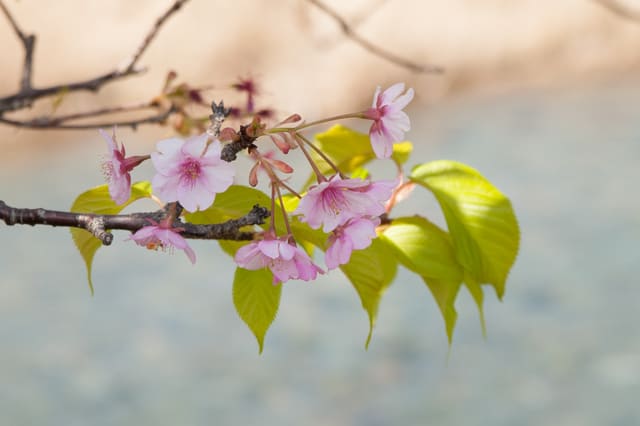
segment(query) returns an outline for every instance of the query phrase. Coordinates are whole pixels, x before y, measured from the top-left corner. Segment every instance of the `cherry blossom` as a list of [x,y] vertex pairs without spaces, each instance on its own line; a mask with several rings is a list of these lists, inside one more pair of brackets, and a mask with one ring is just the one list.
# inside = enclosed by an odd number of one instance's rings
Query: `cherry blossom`
[[260,241],[254,241],[240,248],[236,253],[234,260],[241,267],[250,270],[256,270],[268,267],[273,274],[273,285],[293,279],[300,279],[306,281],[314,280],[318,273],[323,274],[323,270],[313,263],[305,251],[295,245],[288,242],[287,238],[277,238],[271,235],[265,235],[265,239]]
[[378,158],[389,158],[393,150],[393,143],[401,141],[404,137],[404,132],[410,130],[410,123],[409,118],[403,110],[413,98],[414,94],[413,88],[409,88],[405,93],[401,95],[405,87],[404,83],[397,83],[382,92],[380,86],[376,90],[374,96],[372,107],[365,112],[365,117],[374,120],[369,133],[373,150]]
[[116,140],[114,127],[112,136],[107,134],[103,129],[98,129],[101,136],[106,140],[108,149],[108,157],[102,164],[102,169],[108,183],[109,193],[112,199],[119,205],[126,203],[129,199],[131,194],[131,177],[129,172],[143,161],[147,159],[147,156],[134,156],[127,158],[124,144],[119,148]]
[[372,239],[376,237],[376,227],[380,224],[380,220],[376,218],[371,219],[367,218],[356,218],[351,220],[335,229],[328,239],[329,246],[326,251],[325,256],[325,262],[328,269],[334,269],[340,265],[348,263],[353,250],[361,250],[371,245]]
[[183,230],[179,228],[172,228],[163,222],[159,224],[152,221],[153,225],[142,227],[129,238],[137,244],[148,248],[154,250],[160,249],[165,250],[172,250],[174,247],[184,251],[187,256],[194,265],[196,261],[196,257],[195,253],[184,238],[178,233]]
[[308,192],[301,200],[297,208],[293,213],[302,215],[301,221],[308,223],[311,228],[318,229],[322,224],[323,232],[329,232],[344,224],[351,219],[366,216],[374,217],[385,213],[384,203],[389,199],[396,184],[394,181],[382,181],[372,182],[368,180],[354,179],[342,179],[337,173],[329,180],[311,187]]
[[220,158],[221,150],[221,143],[216,139],[207,146],[207,133],[186,139],[172,138],[163,140],[157,143],[157,151],[150,155],[157,172],[151,181],[155,193],[158,197],[167,202],[178,201],[188,211],[204,210],[211,206],[217,193],[223,192],[233,183],[234,167]]

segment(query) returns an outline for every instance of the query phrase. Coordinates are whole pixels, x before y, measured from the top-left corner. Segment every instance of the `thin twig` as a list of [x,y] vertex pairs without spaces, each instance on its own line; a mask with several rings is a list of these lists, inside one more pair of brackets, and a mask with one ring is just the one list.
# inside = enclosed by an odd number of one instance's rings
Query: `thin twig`
[[31,89],[32,79],[33,57],[33,53],[35,46],[36,36],[32,34],[27,34],[21,30],[16,21],[2,1],[0,0],[0,7],[9,21],[11,26],[23,45],[25,56],[22,75],[20,83],[20,91],[27,91]]
[[635,22],[640,23],[640,10],[629,6],[622,1],[614,0],[594,0],[594,1],[615,14],[619,16]]
[[[134,232],[145,226],[150,226],[151,220],[159,223],[166,214],[164,210],[154,212],[119,215],[105,215],[48,210],[40,208],[36,209],[17,208],[9,206],[0,199],[0,219],[10,226],[15,225],[44,225],[56,227],[72,227],[85,229],[97,238],[105,245],[110,245],[114,238],[109,230],[126,230]],[[240,231],[243,227],[263,224],[271,214],[266,208],[255,205],[250,212],[238,219],[234,219],[220,224],[198,224],[184,223],[176,219],[171,227],[182,229],[181,234],[184,238],[195,239],[220,240],[251,240],[256,236],[254,232]]]
[[163,123],[172,113],[176,112],[176,108],[172,106],[171,108],[154,115],[138,119],[116,121],[118,120],[94,123],[78,124],[66,124],[50,120],[45,117],[24,121],[12,119],[0,116],[0,123],[8,124],[15,127],[36,129],[67,130],[92,129],[107,128],[115,126],[120,127],[129,127],[135,130],[139,126],[144,124]]
[[[16,93],[0,99],[0,115],[5,112],[23,109],[31,106],[35,100],[45,97],[59,94],[63,91],[69,92],[78,91],[97,91],[104,85],[126,77],[142,73],[145,69],[136,67],[138,61],[156,36],[163,24],[189,0],[174,0],[171,6],[159,17],[129,60],[121,67],[89,79],[82,81],[59,84],[38,89],[31,87],[32,60],[34,36],[33,41],[29,47],[24,40],[29,37],[22,32],[4,4],[0,1],[0,6],[9,20],[17,35],[22,40],[25,51],[25,63],[20,90]],[[73,128],[87,128],[85,127],[69,127]],[[12,120],[4,121],[9,124]]]
[[[82,119],[93,118],[111,114],[137,111],[146,109],[157,108],[157,107],[148,102],[126,106],[122,106],[108,107],[87,111],[63,115],[53,116],[43,116],[21,122],[21,127],[42,128],[50,128],[62,125],[68,122]],[[2,117],[0,117],[0,122],[2,122]],[[19,120],[13,120],[17,122]]]
[[170,16],[178,11],[188,0],[175,0],[172,6],[162,15],[158,18],[149,32],[148,32],[143,41],[131,58],[124,66],[124,71],[132,71],[139,59],[156,36],[162,26]]
[[429,65],[425,65],[414,62],[396,55],[376,45],[365,39],[355,32],[345,19],[335,11],[319,0],[306,0],[321,10],[338,23],[342,32],[349,38],[371,53],[388,61],[397,65],[419,73],[441,73],[445,71],[442,67]]

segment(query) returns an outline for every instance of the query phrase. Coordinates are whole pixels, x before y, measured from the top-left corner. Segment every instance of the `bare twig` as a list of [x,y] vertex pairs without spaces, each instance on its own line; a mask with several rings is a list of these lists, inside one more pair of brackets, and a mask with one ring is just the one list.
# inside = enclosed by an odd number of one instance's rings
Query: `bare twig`
[[[20,90],[16,93],[0,99],[0,115],[5,112],[17,110],[30,107],[34,101],[41,98],[58,94],[63,91],[69,92],[78,91],[97,91],[104,85],[126,77],[142,73],[145,69],[135,67],[138,61],[155,37],[164,23],[189,0],[174,0],[170,8],[159,17],[129,60],[121,67],[89,79],[77,82],[69,82],[38,89],[31,87],[32,58],[35,36],[27,36],[22,32],[4,4],[0,1],[0,7],[9,20],[16,33],[23,43],[25,51],[25,62]],[[32,41],[28,43],[24,41],[32,37]],[[4,122],[10,124],[11,120]],[[71,127],[75,128],[85,128],[83,127]]]
[[[107,107],[89,111],[56,116],[43,116],[28,120],[19,120],[4,118],[0,115],[0,123],[8,124],[17,127],[41,129],[48,129],[63,128],[60,126],[72,126],[66,128],[77,128],[76,125],[69,125],[68,122],[82,119],[99,117],[111,114],[137,111],[145,109],[158,108],[147,101],[146,103],[126,106]],[[107,123],[84,123],[82,128],[91,128],[110,127],[114,125],[118,125],[119,121],[115,121]],[[142,118],[141,120],[148,120],[154,117],[161,121],[167,118],[170,112],[166,111],[154,116]]]
[[619,16],[635,22],[640,22],[640,9],[631,7],[623,1],[615,0],[594,0],[594,1],[615,14]]
[[139,59],[156,36],[162,26],[170,16],[177,12],[188,0],[175,0],[172,6],[162,15],[158,18],[149,32],[148,32],[143,41],[131,58],[124,66],[125,71],[132,71]]
[[[30,209],[9,207],[5,202],[0,200],[0,219],[8,225],[45,225],[57,227],[72,227],[84,229],[91,233],[105,245],[110,245],[114,238],[109,230],[126,230],[134,232],[145,226],[150,226],[151,220],[158,222],[167,214],[164,210],[146,213],[137,213],[122,215],[104,215],[58,211],[43,209]],[[181,234],[184,238],[195,239],[222,240],[251,240],[256,236],[254,232],[239,231],[242,227],[263,224],[270,214],[266,208],[255,205],[251,211],[239,219],[235,219],[219,224],[198,224],[184,223],[176,219],[171,227],[182,229]]]
[[[137,119],[117,121],[118,120],[81,124],[65,124],[66,120],[61,121],[55,118],[40,117],[35,119],[22,121],[8,118],[0,116],[0,123],[8,124],[15,127],[37,129],[65,130],[70,130],[107,128],[115,126],[120,127],[129,127],[135,130],[139,126],[144,124],[163,123],[172,113],[176,112],[176,107],[172,107],[157,114]],[[115,107],[111,110],[116,110],[123,107]],[[79,117],[82,113],[74,114]]]
[[440,73],[444,72],[443,67],[420,64],[398,56],[376,45],[365,39],[355,32],[349,24],[335,11],[319,0],[306,0],[321,10],[337,22],[345,36],[349,38],[371,53],[388,61],[397,65],[419,73]]
[[34,34],[27,34],[22,31],[14,18],[1,0],[0,1],[0,8],[9,21],[15,33],[22,43],[25,52],[25,56],[22,75],[20,85],[20,91],[27,91],[31,88],[33,61],[33,54],[36,38]]
[[118,113],[137,111],[147,109],[155,108],[157,107],[148,102],[126,106],[107,107],[98,109],[76,113],[54,116],[44,116],[33,119],[32,121],[46,122],[52,124],[50,125],[62,124],[68,121],[72,121],[82,119],[91,118]]

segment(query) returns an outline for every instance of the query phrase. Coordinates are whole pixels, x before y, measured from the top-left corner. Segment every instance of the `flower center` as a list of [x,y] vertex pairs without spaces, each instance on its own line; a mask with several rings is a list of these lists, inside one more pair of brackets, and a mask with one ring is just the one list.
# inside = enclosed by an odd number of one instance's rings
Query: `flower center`
[[150,241],[146,243],[146,248],[150,250],[158,250],[158,249],[163,247],[161,242],[157,241]]
[[201,172],[201,167],[200,163],[196,160],[190,158],[185,161],[181,166],[181,171],[182,177],[192,181],[195,181],[199,176]]
[[102,174],[107,182],[112,182],[115,170],[112,161],[108,160],[106,160],[101,163]]
[[345,189],[341,188],[337,190],[330,189],[326,190],[324,194],[325,209],[331,212],[335,215],[339,215],[341,211],[345,208],[345,200],[342,194],[341,195],[341,190],[347,190]]

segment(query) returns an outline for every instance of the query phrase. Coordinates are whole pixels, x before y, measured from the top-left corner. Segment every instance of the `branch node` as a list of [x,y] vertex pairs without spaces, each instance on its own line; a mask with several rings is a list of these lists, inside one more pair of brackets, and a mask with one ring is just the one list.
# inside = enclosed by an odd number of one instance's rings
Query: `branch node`
[[109,232],[105,230],[104,225],[104,219],[101,217],[92,217],[87,220],[86,228],[89,232],[97,238],[102,241],[103,245],[107,246],[111,244],[113,240],[113,235]]

